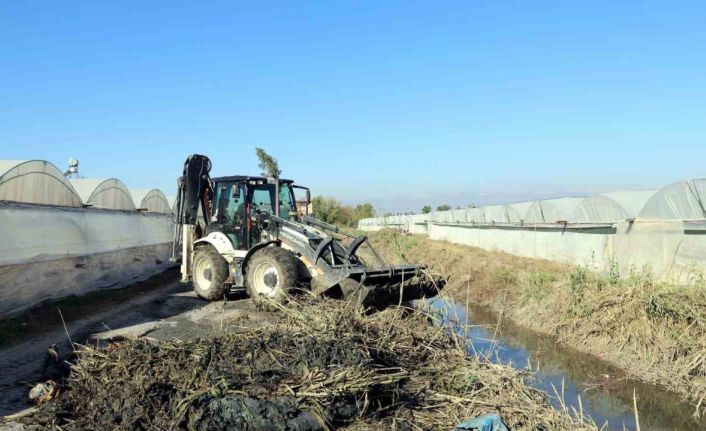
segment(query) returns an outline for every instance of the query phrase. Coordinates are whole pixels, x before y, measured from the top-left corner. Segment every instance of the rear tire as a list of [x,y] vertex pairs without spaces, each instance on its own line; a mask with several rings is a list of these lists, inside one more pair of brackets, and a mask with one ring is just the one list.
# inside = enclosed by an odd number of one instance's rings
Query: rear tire
[[209,301],[216,300],[223,298],[226,292],[227,288],[225,281],[228,277],[228,264],[213,246],[208,245],[197,248],[194,252],[192,263],[192,283],[195,291],[198,296]]
[[299,259],[289,251],[277,246],[267,246],[255,252],[247,263],[246,272],[246,288],[249,296],[254,299],[261,297],[278,301],[282,300],[293,287],[298,287],[301,283],[299,275]]

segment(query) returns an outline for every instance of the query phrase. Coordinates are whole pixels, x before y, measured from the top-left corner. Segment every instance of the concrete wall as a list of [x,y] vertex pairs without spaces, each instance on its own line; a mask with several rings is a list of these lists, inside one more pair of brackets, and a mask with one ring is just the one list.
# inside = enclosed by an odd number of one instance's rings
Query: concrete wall
[[118,287],[155,274],[169,267],[169,255],[173,232],[173,226],[170,215],[84,208],[71,208],[0,202],[0,317],[16,313],[48,299],[52,299],[105,287]]
[[561,228],[545,226],[524,227],[510,226],[478,226],[430,223],[428,233],[430,238],[533,258],[537,258],[579,265],[586,265],[598,269],[606,269],[613,262],[617,263],[623,276],[627,276],[633,271],[649,270],[657,279],[675,283],[691,283],[702,277],[706,269],[706,234],[706,226],[697,222],[636,220],[619,222],[612,225],[591,227],[579,226]]

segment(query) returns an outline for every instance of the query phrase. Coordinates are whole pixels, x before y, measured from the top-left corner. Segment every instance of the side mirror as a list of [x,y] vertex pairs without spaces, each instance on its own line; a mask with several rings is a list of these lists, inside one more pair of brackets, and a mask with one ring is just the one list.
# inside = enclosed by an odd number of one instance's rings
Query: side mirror
[[240,189],[240,184],[235,184],[232,197],[236,199],[240,199],[241,194]]
[[307,204],[311,203],[310,189],[306,189],[306,196]]

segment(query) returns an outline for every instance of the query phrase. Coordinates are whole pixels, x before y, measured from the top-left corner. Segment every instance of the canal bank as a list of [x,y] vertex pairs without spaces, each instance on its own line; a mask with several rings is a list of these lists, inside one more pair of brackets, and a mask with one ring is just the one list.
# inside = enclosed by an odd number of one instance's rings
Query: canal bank
[[598,272],[586,267],[577,267],[543,260],[523,258],[500,252],[493,252],[467,246],[432,240],[425,237],[386,230],[370,234],[373,244],[391,262],[425,262],[431,271],[448,279],[446,291],[460,303],[472,303],[485,306],[520,326],[553,337],[555,346],[569,347],[594,356],[619,368],[632,378],[656,385],[662,391],[670,390],[692,404],[692,413],[703,413],[706,395],[706,322],[706,286],[699,280],[688,286],[677,286],[656,282],[649,274],[636,270],[627,278],[610,271]]

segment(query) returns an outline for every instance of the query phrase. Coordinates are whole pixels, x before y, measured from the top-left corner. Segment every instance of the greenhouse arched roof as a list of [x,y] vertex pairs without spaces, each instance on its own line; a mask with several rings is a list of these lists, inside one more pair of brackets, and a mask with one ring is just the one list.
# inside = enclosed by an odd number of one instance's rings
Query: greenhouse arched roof
[[168,214],[172,212],[171,207],[168,200],[162,191],[158,189],[129,189],[130,193],[133,199],[135,207],[139,209],[144,209],[150,212],[154,212]]
[[553,223],[561,221],[571,221],[570,218],[575,208],[583,198],[560,198],[556,199],[551,199],[533,202],[528,209],[524,219],[528,223]]
[[[513,205],[521,205],[522,204],[515,204],[511,205],[507,204],[503,205],[494,205],[483,207],[484,217],[485,222],[492,223],[519,223],[523,218],[527,208],[523,209],[519,208],[522,212],[522,214],[519,213],[517,207]],[[529,207],[531,203],[527,203],[527,207]]]
[[129,191],[121,181],[115,178],[108,179],[79,179],[71,181],[83,201],[85,205],[89,205],[98,208],[104,208],[109,209],[135,211],[136,209],[133,199]]
[[74,207],[82,207],[81,199],[72,185],[58,168],[49,162],[41,160],[31,160],[27,161],[0,161],[0,200],[37,204]]
[[706,219],[706,179],[691,179],[693,180],[680,181],[669,185],[658,190],[645,204],[638,216],[644,219],[666,219],[687,220]]
[[[525,219],[527,212],[534,202],[530,201],[522,202],[510,204],[506,205],[509,207],[508,214],[511,222],[519,222]],[[517,219],[513,219],[514,216]]]
[[640,191],[628,191],[597,194],[584,199],[576,206],[570,220],[571,222],[582,223],[613,223],[619,221],[637,217],[647,201],[656,193],[656,190],[644,190]]

